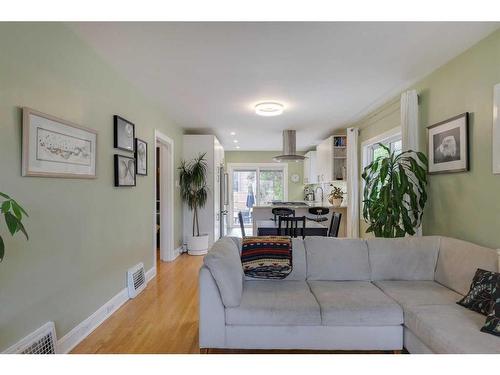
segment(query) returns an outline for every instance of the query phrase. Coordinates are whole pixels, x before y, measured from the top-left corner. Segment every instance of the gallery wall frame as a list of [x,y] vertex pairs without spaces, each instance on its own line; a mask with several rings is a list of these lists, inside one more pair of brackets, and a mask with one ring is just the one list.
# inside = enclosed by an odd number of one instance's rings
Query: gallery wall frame
[[456,173],[468,171],[470,167],[469,158],[469,111],[427,127],[427,131],[428,161],[429,159],[428,174]]
[[493,93],[493,116],[492,139],[492,170],[493,174],[500,174],[500,83],[494,86]]
[[97,145],[98,131],[81,126],[59,118],[27,107],[23,107],[22,136],[22,176],[91,179],[97,178]]
[[148,143],[138,138],[135,139],[135,145],[136,171],[136,175],[147,176],[148,160]]
[[114,133],[114,148],[116,148],[124,151],[135,152],[135,124],[118,115],[113,115]]
[[136,186],[136,176],[135,167],[136,161],[134,157],[124,156],[126,155],[114,154],[114,187],[132,187]]

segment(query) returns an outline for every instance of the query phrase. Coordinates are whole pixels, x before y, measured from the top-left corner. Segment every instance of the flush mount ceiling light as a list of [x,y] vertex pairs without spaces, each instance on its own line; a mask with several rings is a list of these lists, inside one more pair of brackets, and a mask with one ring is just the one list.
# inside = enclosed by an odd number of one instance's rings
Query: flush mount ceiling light
[[258,115],[268,117],[281,115],[282,114],[284,110],[284,106],[282,104],[275,102],[260,102],[262,103],[258,103],[255,107],[255,113]]

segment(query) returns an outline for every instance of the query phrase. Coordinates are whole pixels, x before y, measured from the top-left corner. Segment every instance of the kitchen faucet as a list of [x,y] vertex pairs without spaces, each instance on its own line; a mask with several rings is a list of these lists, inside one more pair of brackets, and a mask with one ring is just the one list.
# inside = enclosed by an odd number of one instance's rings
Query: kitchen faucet
[[322,190],[321,191],[321,203],[323,203],[324,197],[324,191],[322,187],[321,186],[317,186],[315,190],[315,195],[318,189]]

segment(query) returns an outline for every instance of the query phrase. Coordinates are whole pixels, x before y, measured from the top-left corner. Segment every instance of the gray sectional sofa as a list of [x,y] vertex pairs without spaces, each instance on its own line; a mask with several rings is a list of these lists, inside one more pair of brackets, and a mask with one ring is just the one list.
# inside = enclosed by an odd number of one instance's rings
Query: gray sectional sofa
[[258,280],[246,278],[243,273],[240,260],[241,239],[225,237],[215,243],[205,258],[199,274],[200,309],[199,348],[352,350],[400,350],[404,347],[411,353],[500,353],[500,338],[480,331],[486,317],[455,304],[466,293],[477,268],[499,272],[500,255],[498,251],[451,238],[434,236],[397,239],[341,239],[322,237],[311,237],[293,240],[293,271],[285,280]]

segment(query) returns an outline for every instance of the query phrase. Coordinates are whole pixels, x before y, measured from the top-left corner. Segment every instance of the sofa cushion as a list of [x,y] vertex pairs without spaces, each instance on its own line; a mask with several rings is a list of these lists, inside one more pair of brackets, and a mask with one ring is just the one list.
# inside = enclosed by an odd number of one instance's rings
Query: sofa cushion
[[371,270],[371,276],[372,280],[434,280],[434,275],[439,247],[439,237],[431,236],[426,237],[413,237],[389,239],[376,238],[367,240]]
[[374,284],[395,301],[405,308],[408,306],[428,305],[439,304],[454,304],[463,297],[455,292],[433,281],[403,281],[389,280],[387,281],[375,281]]
[[245,281],[244,283],[241,304],[237,307],[226,307],[226,325],[321,325],[320,307],[305,281],[273,281],[263,280],[261,281]]
[[387,296],[369,281],[307,281],[321,308],[321,317],[323,325],[334,326],[380,326],[399,325],[403,323],[403,312],[400,306]]
[[341,239],[325,237],[309,237],[304,240],[306,252],[307,264],[307,280],[330,280],[334,281],[361,280],[370,280],[370,271],[367,246],[365,240],[355,239]]
[[434,352],[439,353],[466,353],[475,354],[500,353],[500,341],[498,337],[481,332],[480,330],[484,323],[484,316],[455,304],[450,304],[446,305],[432,305],[412,306],[405,309],[405,325],[428,347]]
[[216,282],[218,288],[220,292],[223,303],[226,307],[233,307],[239,305],[242,297],[243,281],[243,271],[239,252],[234,241],[227,237],[224,237],[215,242],[204,259],[204,264],[209,270]]
[[460,240],[446,237],[441,237],[439,255],[436,268],[435,276],[435,280],[451,289],[463,295],[467,294],[471,282],[477,269],[480,268],[489,271],[498,272],[498,256],[495,250],[480,246]]

